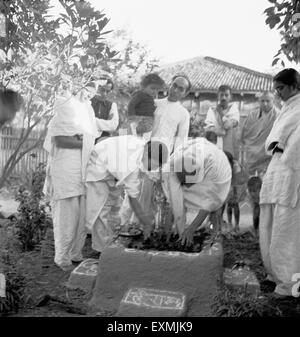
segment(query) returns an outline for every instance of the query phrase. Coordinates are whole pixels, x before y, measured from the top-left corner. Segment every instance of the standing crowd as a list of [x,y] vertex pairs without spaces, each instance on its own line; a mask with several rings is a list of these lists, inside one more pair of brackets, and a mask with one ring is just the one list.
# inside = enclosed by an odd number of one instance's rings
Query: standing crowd
[[[44,192],[51,202],[55,247],[55,264],[66,271],[71,270],[75,264],[83,260],[82,251],[88,232],[92,237],[92,248],[100,254],[114,239],[114,231],[109,220],[111,206],[115,201],[112,196],[120,189],[124,192],[119,214],[121,227],[125,232],[133,222],[139,224],[145,235],[149,235],[155,224],[153,197],[155,182],[162,171],[162,185],[173,215],[173,231],[180,236],[182,244],[192,245],[195,231],[207,226],[209,216],[218,213],[222,217],[226,208],[228,222],[232,225],[234,217],[235,230],[239,231],[240,213],[239,204],[248,193],[253,211],[253,226],[259,238],[262,257],[268,276],[266,282],[273,282],[277,296],[291,296],[296,282],[295,274],[300,273],[300,146],[300,75],[295,69],[284,69],[273,78],[274,91],[283,104],[280,111],[275,105],[273,92],[262,92],[258,101],[259,107],[249,113],[244,123],[240,123],[240,113],[238,105],[232,101],[232,89],[226,85],[220,86],[217,93],[217,105],[208,110],[205,120],[205,137],[189,138],[190,114],[181,102],[188,94],[191,88],[191,82],[185,74],[178,74],[172,78],[166,98],[158,99],[158,92],[164,90],[165,84],[159,74],[151,73],[142,78],[140,90],[133,94],[128,106],[128,131],[126,135],[112,136],[119,126],[118,105],[107,98],[114,88],[114,82],[108,78],[94,79],[76,92],[65,91],[55,100],[54,115],[49,125],[44,147],[49,152]],[[0,124],[12,120],[16,111],[9,99],[11,93],[0,93]],[[240,144],[246,150],[245,164],[240,162]]]

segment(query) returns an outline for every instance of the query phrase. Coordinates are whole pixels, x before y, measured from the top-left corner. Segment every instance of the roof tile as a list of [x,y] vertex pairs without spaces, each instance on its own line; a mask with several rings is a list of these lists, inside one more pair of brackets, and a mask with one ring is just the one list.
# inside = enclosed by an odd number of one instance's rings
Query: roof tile
[[209,92],[213,92],[217,90],[220,85],[225,84],[229,85],[235,93],[245,92],[254,93],[259,91],[272,90],[273,86],[273,81],[271,75],[252,70],[244,67],[233,64],[211,57],[196,57],[196,58],[174,63],[160,68],[160,75],[165,79],[166,83],[170,83],[171,79],[176,73],[183,72],[189,77],[192,83],[192,91]]

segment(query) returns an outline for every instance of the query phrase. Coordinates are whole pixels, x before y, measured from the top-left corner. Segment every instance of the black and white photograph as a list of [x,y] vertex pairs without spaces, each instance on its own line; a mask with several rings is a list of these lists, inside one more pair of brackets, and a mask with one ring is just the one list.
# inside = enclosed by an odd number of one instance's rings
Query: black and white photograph
[[0,0],[0,320],[19,317],[86,318],[98,321],[98,331],[107,336],[193,335],[203,319],[248,318],[300,317],[300,0],[150,0]]

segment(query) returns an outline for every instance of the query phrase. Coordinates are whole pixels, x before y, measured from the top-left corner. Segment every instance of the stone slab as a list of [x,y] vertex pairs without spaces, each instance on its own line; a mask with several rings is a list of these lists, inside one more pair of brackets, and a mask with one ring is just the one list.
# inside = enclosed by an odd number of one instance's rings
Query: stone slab
[[86,259],[71,272],[69,279],[67,283],[67,287],[72,288],[78,288],[88,292],[92,290],[95,284],[95,283],[99,268],[99,260],[95,259]]
[[120,304],[119,309],[116,316],[121,317],[184,317],[186,312],[186,297],[184,294],[177,292],[172,292],[164,290],[143,288],[132,288],[125,294]]
[[252,271],[247,268],[241,268],[230,270],[232,269],[227,268],[226,267],[224,271],[223,278],[224,282],[227,287],[233,289],[245,290],[253,295],[258,295],[260,292],[260,285],[255,275]]
[[199,253],[164,252],[162,251],[146,251],[134,249],[127,249],[119,245],[110,246],[102,251],[100,263],[101,273],[98,273],[96,282],[90,304],[91,309],[117,312],[125,293],[132,288],[143,288],[163,290],[185,294],[186,298],[186,317],[208,317],[212,316],[211,304],[217,291],[218,281],[222,277],[223,267],[223,251],[221,242],[216,242],[212,247],[208,246]]

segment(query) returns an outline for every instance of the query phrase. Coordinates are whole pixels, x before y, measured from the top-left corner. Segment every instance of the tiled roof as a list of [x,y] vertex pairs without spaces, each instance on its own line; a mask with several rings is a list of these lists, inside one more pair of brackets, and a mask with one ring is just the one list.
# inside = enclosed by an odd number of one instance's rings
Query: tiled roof
[[176,73],[183,72],[190,78],[192,85],[192,92],[216,92],[219,86],[224,84],[229,85],[234,93],[255,93],[259,91],[272,90],[272,77],[271,75],[259,72],[240,66],[210,57],[196,57],[196,58],[174,63],[161,67],[159,72],[163,79],[169,84],[172,78]]

